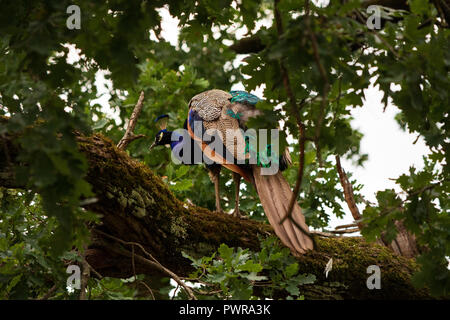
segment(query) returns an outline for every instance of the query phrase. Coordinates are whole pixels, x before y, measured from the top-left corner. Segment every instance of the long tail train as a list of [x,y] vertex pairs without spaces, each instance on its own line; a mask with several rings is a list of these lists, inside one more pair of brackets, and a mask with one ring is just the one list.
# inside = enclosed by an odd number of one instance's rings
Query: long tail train
[[267,217],[276,234],[287,247],[289,247],[294,255],[298,256],[304,253],[308,250],[312,250],[314,246],[313,240],[309,234],[309,229],[305,222],[305,219],[299,206],[295,201],[291,216],[298,225],[302,227],[303,231],[298,228],[290,219],[286,219],[281,225],[280,222],[287,213],[290,201],[293,194],[287,182],[280,171],[274,175],[261,175],[260,171],[262,167],[253,166],[253,173],[254,183],[259,197]]

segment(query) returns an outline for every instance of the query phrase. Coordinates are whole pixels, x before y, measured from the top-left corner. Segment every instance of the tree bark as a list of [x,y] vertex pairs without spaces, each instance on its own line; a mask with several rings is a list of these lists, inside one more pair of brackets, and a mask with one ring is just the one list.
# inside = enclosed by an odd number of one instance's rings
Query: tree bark
[[[182,250],[194,257],[199,257],[212,254],[222,242],[232,247],[239,247],[259,250],[259,237],[273,234],[271,227],[267,224],[249,220],[243,220],[224,214],[218,214],[203,208],[183,203],[172,194],[164,182],[144,164],[129,157],[126,152],[118,149],[111,140],[97,134],[92,136],[78,136],[79,149],[87,158],[89,167],[86,179],[92,186],[98,201],[88,205],[87,209],[102,215],[101,224],[92,228],[92,242],[86,253],[86,260],[93,269],[103,276],[120,277],[129,277],[135,274],[144,274],[154,278],[167,277],[161,270],[144,261],[123,254],[124,251],[146,257],[142,249],[116,241],[112,237],[118,238],[123,241],[138,243],[162,265],[179,276],[188,276],[192,269],[190,261],[182,257]],[[301,273],[311,273],[316,275],[317,281],[312,285],[301,287],[302,294],[311,299],[418,299],[429,298],[428,291],[415,289],[411,283],[411,275],[418,268],[413,260],[398,256],[388,249],[379,245],[367,243],[362,238],[324,238],[316,237],[317,251],[309,252],[298,259]],[[0,186],[12,188],[24,187],[14,183],[12,165],[19,148],[15,145],[13,137],[0,137],[0,165]],[[368,290],[366,283],[368,277],[367,268],[371,265],[378,265],[381,270],[381,282],[382,286],[380,290]],[[326,279],[324,272],[325,267],[330,258],[333,258],[333,268]]]

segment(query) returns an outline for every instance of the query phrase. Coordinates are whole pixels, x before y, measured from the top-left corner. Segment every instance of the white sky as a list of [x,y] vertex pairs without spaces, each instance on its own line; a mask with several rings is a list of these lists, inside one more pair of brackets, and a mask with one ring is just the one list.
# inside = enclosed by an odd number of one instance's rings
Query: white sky
[[[398,112],[398,108],[390,104],[383,113],[384,106],[381,101],[382,92],[372,86],[365,91],[365,99],[363,107],[354,109],[352,114],[354,118],[352,125],[364,134],[361,144],[361,151],[368,154],[369,158],[363,168],[354,166],[351,162],[343,160],[342,165],[346,172],[354,174],[352,178],[364,185],[361,193],[368,201],[375,201],[375,193],[386,188],[396,188],[395,183],[389,178],[396,178],[407,171],[411,165],[417,168],[423,168],[422,156],[428,153],[428,149],[421,138],[413,146],[416,136],[410,134],[401,130],[394,117]],[[178,19],[171,17],[167,9],[159,9],[162,20],[162,36],[173,45],[177,45],[179,31],[178,26]],[[104,95],[91,103],[101,103],[105,112],[111,113],[108,102],[109,96],[104,88],[106,82],[103,75],[99,72],[96,84]],[[348,208],[344,205],[346,215],[344,219],[337,219],[331,214],[330,230],[339,225],[352,223],[353,219]],[[247,30],[236,30],[237,39],[245,34]],[[233,86],[233,89],[244,89],[241,83]],[[262,98],[262,89],[253,92]],[[241,59],[237,58],[233,65],[239,65]],[[151,40],[158,40],[152,34]],[[360,206],[361,212],[364,206]]]
[[[361,151],[368,154],[369,158],[363,167],[355,167],[351,162],[343,160],[342,165],[346,171],[353,174],[353,178],[359,183],[364,185],[361,194],[369,201],[375,201],[375,193],[386,188],[393,188],[398,191],[400,190],[390,178],[396,178],[402,174],[407,173],[410,166],[418,168],[423,168],[423,162],[422,157],[430,152],[421,138],[414,144],[416,136],[403,131],[394,119],[395,116],[398,112],[398,108],[389,103],[384,113],[383,110],[384,105],[381,101],[383,93],[372,86],[364,92],[366,98],[362,107],[353,110],[352,114],[354,118],[352,125],[364,134],[361,144]],[[349,209],[345,208],[347,213],[345,221],[334,218],[332,220],[331,227],[353,221]],[[361,211],[364,206],[360,206]]]

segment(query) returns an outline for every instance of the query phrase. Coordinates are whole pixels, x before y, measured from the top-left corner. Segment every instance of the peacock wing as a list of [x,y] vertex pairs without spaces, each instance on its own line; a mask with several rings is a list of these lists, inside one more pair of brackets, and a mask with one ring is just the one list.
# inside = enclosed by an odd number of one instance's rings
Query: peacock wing
[[218,119],[222,113],[223,109],[224,109],[230,104],[230,100],[233,96],[229,93],[218,89],[213,89],[200,93],[196,95],[191,99],[189,103],[189,107],[194,110],[198,113],[199,117],[205,121],[212,121]]
[[207,133],[213,134],[218,134],[226,150],[223,152],[231,154],[234,159],[243,162],[247,159],[249,155],[246,151],[245,139],[244,138],[244,133],[240,126],[238,115],[238,106],[229,103],[222,111],[219,117],[212,121],[204,121],[203,125]]

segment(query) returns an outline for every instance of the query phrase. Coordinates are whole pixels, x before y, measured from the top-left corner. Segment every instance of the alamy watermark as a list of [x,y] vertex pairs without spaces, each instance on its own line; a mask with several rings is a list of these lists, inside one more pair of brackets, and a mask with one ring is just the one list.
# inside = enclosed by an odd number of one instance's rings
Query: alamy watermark
[[71,15],[66,19],[66,25],[69,30],[77,29],[81,29],[81,10],[79,6],[77,5],[71,5],[67,7],[66,12],[66,13]]
[[[209,129],[202,132],[202,124],[200,121],[194,124],[194,141],[192,140],[188,130],[182,129],[177,129],[172,133],[171,140],[176,143],[182,139],[181,145],[172,149],[172,161],[177,164],[193,164],[202,162],[208,164],[218,163],[221,164],[254,164],[261,167],[261,175],[273,175],[278,172],[280,163],[279,140],[279,129],[260,129],[257,131],[254,129],[249,129],[245,131],[242,129],[228,129],[224,130],[224,135],[221,130],[213,129]],[[198,148],[193,148],[192,143],[198,144]]]
[[370,290],[377,289],[381,289],[381,271],[379,266],[375,265],[370,265],[367,269],[367,273],[372,275],[367,278],[366,283],[368,289]]
[[77,265],[69,265],[66,270],[66,273],[71,274],[67,279],[66,283],[66,287],[69,292],[73,292],[75,289],[80,290],[81,286],[81,271],[79,266]]
[[381,28],[381,10],[380,6],[376,5],[370,5],[369,7],[368,5],[366,12],[371,15],[367,18],[366,25],[370,30],[380,30]]

